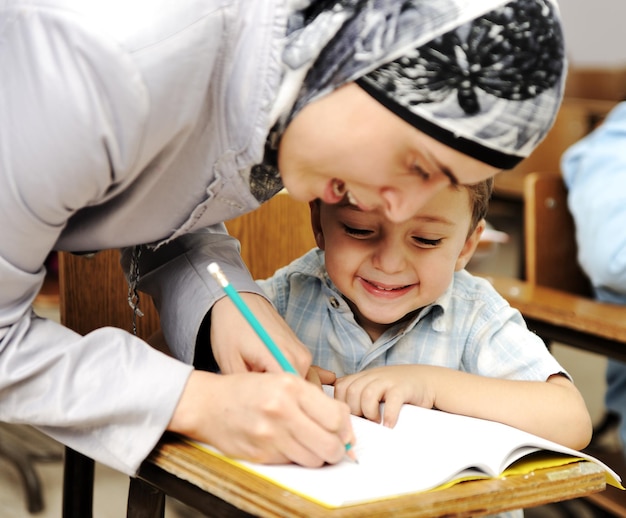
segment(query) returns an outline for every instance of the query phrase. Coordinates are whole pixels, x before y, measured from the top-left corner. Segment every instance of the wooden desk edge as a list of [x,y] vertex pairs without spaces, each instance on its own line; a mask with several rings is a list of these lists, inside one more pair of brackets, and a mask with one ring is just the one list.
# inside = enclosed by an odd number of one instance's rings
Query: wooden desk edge
[[[147,467],[156,468],[185,481],[225,501],[239,509],[219,516],[244,516],[248,513],[263,517],[292,517],[314,518],[359,517],[393,513],[394,517],[432,518],[436,516],[458,514],[477,516],[525,507],[532,507],[550,502],[586,496],[605,490],[605,475],[603,469],[595,463],[584,461],[562,467],[540,470],[524,476],[466,482],[444,490],[408,495],[371,503],[329,509],[282,489],[267,481],[177,439],[166,436],[146,462]],[[139,476],[151,484],[155,478],[150,476],[151,469],[142,469]],[[154,485],[167,492],[166,485],[160,480]]]
[[599,302],[592,299],[545,287],[536,285],[518,279],[484,275],[494,287],[512,306],[520,311],[531,329],[544,338],[554,340],[626,361],[626,306]]

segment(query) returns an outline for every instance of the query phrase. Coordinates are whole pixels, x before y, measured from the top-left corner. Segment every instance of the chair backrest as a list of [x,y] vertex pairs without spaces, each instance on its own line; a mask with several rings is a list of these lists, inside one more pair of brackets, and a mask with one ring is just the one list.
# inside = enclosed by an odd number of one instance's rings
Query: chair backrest
[[567,79],[564,93],[566,97],[572,97],[590,99],[616,101],[621,101],[626,99],[626,68],[622,65],[615,66],[587,67],[570,67],[568,71]]
[[[92,256],[81,256],[63,252],[59,253],[59,286],[61,323],[66,326],[83,335],[100,327],[113,326],[131,331],[133,326],[133,313],[128,303],[128,287],[119,260],[119,252],[115,250],[104,250]],[[145,316],[136,318],[137,335],[146,339],[159,329],[159,317],[150,297],[145,296],[140,298],[140,307]]]
[[524,178],[524,228],[525,266],[526,280],[533,284],[545,286],[580,295],[588,296],[592,294],[589,280],[580,267],[577,261],[577,248],[574,222],[567,205],[567,191],[561,176],[553,173],[533,172]]
[[[59,253],[59,282],[61,322],[68,327],[82,334],[104,326],[115,326],[131,331],[133,324],[133,315],[128,303],[127,285],[119,261],[118,250],[105,250],[90,257]],[[267,278],[278,268],[285,265],[315,246],[310,220],[308,203],[295,201],[285,193],[280,193],[256,210],[225,223],[229,232],[241,242],[242,256],[255,279]],[[146,339],[159,329],[159,317],[150,297],[145,296],[140,299],[140,308],[145,315],[136,319],[138,336]]]
[[296,201],[283,191],[282,191],[256,210],[226,222],[229,233],[238,239],[241,244],[241,254],[254,279],[263,279],[269,277],[280,267],[284,266],[316,246],[310,220],[310,212],[308,203]]

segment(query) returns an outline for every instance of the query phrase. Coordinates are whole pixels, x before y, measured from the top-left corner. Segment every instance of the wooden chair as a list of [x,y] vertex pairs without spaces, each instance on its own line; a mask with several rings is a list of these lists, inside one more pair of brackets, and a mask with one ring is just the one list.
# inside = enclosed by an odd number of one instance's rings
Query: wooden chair
[[241,244],[241,254],[254,279],[264,279],[272,275],[275,271],[316,246],[310,221],[310,213],[308,204],[296,201],[282,191],[258,209],[242,216],[226,222],[229,233],[237,238]]
[[[102,326],[114,326],[131,331],[133,326],[133,315],[127,301],[127,284],[119,263],[119,253],[115,250],[106,250],[91,256],[80,256],[62,252],[59,257],[60,309],[61,323],[83,335]],[[255,211],[227,222],[228,231],[240,240],[242,247],[242,256],[255,279],[269,277],[277,268],[286,264],[315,246],[311,228],[308,204],[297,202],[284,193],[280,193]],[[63,488],[63,518],[88,518],[92,517],[94,472],[94,461],[66,447]],[[128,517],[163,517],[165,500],[163,493],[140,478],[131,478],[128,502]],[[139,302],[144,316],[136,319],[137,336],[147,339],[159,330],[159,317],[150,298],[145,295]]]
[[621,101],[626,99],[626,67],[620,65],[618,66],[586,67],[570,67],[568,73],[565,91],[565,96],[578,98],[617,101]]
[[567,205],[567,192],[562,177],[556,174],[535,172],[528,175],[524,181],[524,227],[525,279],[532,284],[550,287],[570,293],[591,297],[592,293],[589,279],[578,264],[574,222]]

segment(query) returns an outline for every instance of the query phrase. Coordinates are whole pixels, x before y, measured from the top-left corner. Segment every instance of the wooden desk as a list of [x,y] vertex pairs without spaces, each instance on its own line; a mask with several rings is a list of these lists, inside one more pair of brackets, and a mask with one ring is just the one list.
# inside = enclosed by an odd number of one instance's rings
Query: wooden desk
[[140,469],[139,477],[167,494],[211,516],[226,517],[260,516],[267,517],[337,518],[392,515],[397,518],[414,517],[430,518],[444,516],[479,516],[516,508],[531,507],[547,503],[585,496],[605,490],[605,477],[603,469],[591,462],[581,462],[562,467],[539,470],[529,475],[514,476],[501,480],[484,480],[461,483],[447,489],[400,497],[390,500],[335,509],[328,509],[280,488],[220,459],[209,455],[171,435],[165,437]]
[[545,340],[553,340],[617,359],[626,361],[626,306],[604,303],[588,298],[510,278],[487,276],[495,288],[512,306],[521,312],[529,327]]

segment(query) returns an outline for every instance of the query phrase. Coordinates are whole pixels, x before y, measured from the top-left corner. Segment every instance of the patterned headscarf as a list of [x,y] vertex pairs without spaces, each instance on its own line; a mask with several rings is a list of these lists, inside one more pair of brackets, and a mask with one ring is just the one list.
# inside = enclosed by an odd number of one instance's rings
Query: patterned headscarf
[[560,103],[564,64],[563,39],[560,26],[554,16],[552,7],[547,1],[526,0],[510,3],[444,35],[359,79],[357,83],[375,98],[410,124],[446,144],[479,160],[499,168],[508,169],[513,167],[536,147],[552,124]]
[[[385,106],[415,127],[459,151],[498,168],[511,169],[535,148],[551,127],[561,102],[566,71],[563,36],[555,0],[292,0],[283,55],[284,75],[274,109],[275,126],[269,142],[274,151],[285,127],[305,105],[352,80]],[[252,183],[260,178],[253,169]],[[257,168],[270,165],[267,160]]]

